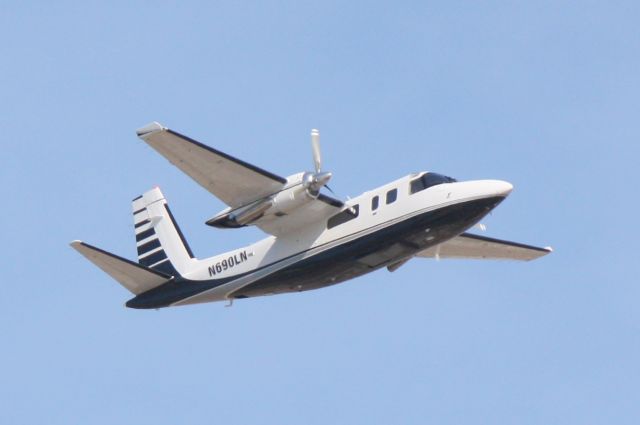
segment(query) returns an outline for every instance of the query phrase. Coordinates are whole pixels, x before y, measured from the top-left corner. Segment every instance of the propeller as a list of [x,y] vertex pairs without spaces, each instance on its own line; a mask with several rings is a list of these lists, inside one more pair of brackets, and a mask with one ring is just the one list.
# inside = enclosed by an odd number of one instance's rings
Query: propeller
[[[332,173],[327,171],[322,171],[322,162],[320,146],[320,135],[318,129],[313,129],[311,132],[311,142],[315,172],[308,172],[303,175],[303,184],[311,196],[317,197],[319,194],[322,187],[327,185],[332,176]],[[327,188],[333,193],[333,192],[328,186]]]
[[321,166],[322,160],[321,162],[320,139],[320,135],[318,129],[311,129],[311,140],[312,146],[313,158],[315,169],[316,174],[321,172]]

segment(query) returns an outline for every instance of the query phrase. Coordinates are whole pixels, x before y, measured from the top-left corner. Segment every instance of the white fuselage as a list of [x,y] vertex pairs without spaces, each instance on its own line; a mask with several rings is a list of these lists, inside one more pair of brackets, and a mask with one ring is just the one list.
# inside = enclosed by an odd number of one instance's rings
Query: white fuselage
[[[485,198],[505,197],[512,191],[512,186],[507,182],[496,180],[481,180],[440,184],[415,193],[410,193],[410,182],[422,173],[417,173],[402,178],[362,194],[346,202],[346,208],[357,209],[357,216],[332,227],[328,225],[328,220],[317,221],[277,237],[271,236],[248,246],[203,259],[193,259],[187,270],[179,270],[183,278],[193,282],[219,280],[226,282],[201,293],[175,303],[177,305],[224,300],[248,285],[304,259],[337,246],[368,235],[426,212]],[[377,209],[375,205],[377,196]]]

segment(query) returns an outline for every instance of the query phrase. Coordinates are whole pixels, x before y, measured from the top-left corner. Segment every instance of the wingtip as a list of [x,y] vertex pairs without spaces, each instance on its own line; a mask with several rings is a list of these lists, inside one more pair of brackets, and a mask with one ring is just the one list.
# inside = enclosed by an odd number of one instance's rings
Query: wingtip
[[82,252],[82,250],[84,243],[80,240],[74,240],[69,243],[69,246],[78,252]]
[[136,130],[137,136],[143,139],[155,133],[167,130],[167,127],[155,121],[148,124]]

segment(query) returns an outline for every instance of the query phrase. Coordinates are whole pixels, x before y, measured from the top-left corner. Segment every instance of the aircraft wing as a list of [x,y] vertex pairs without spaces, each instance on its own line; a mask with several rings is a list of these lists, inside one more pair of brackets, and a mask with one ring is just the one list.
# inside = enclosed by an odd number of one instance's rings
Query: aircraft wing
[[246,205],[256,200],[277,192],[285,186],[286,179],[223,153],[169,129],[156,122],[137,130],[137,135],[154,149],[211,193],[233,208]]
[[327,219],[333,215],[339,213],[344,207],[344,203],[341,201],[321,193],[317,198],[297,208],[285,216],[281,217],[275,216],[270,219],[257,221],[256,226],[267,233],[276,236],[283,235],[297,230],[304,226],[319,222]]
[[416,257],[434,258],[485,259],[519,260],[528,261],[541,257],[553,251],[551,248],[543,248],[471,234],[464,233],[437,246],[432,247],[417,254]]

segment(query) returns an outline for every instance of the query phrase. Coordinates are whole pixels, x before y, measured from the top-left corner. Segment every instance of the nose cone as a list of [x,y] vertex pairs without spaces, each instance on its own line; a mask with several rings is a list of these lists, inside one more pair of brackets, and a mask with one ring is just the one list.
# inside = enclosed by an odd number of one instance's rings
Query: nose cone
[[492,189],[497,196],[507,197],[511,192],[513,189],[513,185],[508,182],[499,180],[497,180],[492,182],[493,189],[492,187]]

